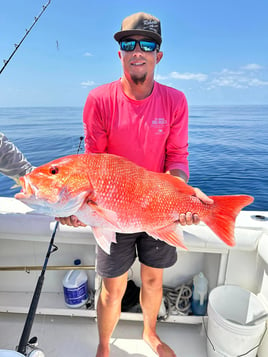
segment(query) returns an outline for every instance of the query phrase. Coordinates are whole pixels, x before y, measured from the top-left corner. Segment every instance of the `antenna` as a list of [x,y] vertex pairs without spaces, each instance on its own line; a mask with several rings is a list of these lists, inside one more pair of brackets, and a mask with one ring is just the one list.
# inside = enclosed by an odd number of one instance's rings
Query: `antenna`
[[7,60],[3,59],[4,64],[0,71],[0,75],[2,73],[4,69],[7,65],[20,46],[24,40],[30,32],[41,16],[44,12],[48,6],[50,4],[51,0],[49,0],[46,5],[43,5],[42,10],[38,16],[34,18],[34,21],[30,28],[27,30],[26,28],[26,32],[25,34],[22,38],[20,42],[18,44],[14,44],[15,48],[13,52],[11,54]]

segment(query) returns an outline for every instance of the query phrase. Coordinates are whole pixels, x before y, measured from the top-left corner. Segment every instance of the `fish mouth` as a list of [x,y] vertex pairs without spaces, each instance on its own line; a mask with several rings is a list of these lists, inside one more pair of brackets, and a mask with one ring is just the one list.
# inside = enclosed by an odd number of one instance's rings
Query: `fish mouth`
[[[31,208],[35,211],[41,214],[43,214],[51,216],[58,216],[57,212],[58,213],[61,213],[58,208],[57,206],[57,202],[52,202],[52,200],[39,197],[40,195],[39,190],[31,181],[27,176],[24,176],[19,179],[22,187],[21,191],[19,193],[15,194],[15,198],[19,200]],[[62,215],[58,215],[60,216],[64,216],[63,213]]]
[[19,179],[22,187],[21,191],[15,195],[15,198],[18,199],[26,199],[36,195],[37,191],[37,188],[32,184],[28,178],[24,176]]
[[83,192],[76,196],[72,198],[68,198],[68,189],[65,188],[59,192],[50,192],[50,194],[44,193],[40,187],[35,186],[29,177],[25,176],[20,178],[20,182],[22,187],[21,191],[19,193],[15,194],[15,198],[19,200],[27,205],[39,213],[49,215],[49,216],[66,217],[76,213],[85,202],[85,198],[88,194],[87,192]]
[[15,194],[15,198],[20,200],[25,203],[28,204],[35,202],[39,205],[36,201],[42,201],[42,202],[46,201],[50,204],[54,204],[58,202],[58,197],[56,194],[55,196],[51,195],[47,198],[42,191],[42,188],[35,186],[30,177],[26,176],[19,178],[22,187],[21,191],[19,193]]

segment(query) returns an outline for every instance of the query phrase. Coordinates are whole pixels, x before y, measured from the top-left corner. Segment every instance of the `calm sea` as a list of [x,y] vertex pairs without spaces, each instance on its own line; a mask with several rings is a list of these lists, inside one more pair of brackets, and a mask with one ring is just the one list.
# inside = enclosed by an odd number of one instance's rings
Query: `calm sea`
[[[190,112],[189,123],[189,158],[191,175],[189,184],[200,188],[209,195],[238,194],[249,194],[255,197],[255,202],[246,208],[250,210],[268,210],[268,106],[194,106],[189,108]],[[76,153],[78,148],[80,136],[83,136],[82,117],[83,108],[73,107],[49,107],[40,108],[34,107],[32,108],[0,108],[0,130],[19,147],[33,165],[37,166],[52,160],[58,157]],[[10,189],[13,184],[12,180],[0,174],[0,196],[12,197],[18,190]]]

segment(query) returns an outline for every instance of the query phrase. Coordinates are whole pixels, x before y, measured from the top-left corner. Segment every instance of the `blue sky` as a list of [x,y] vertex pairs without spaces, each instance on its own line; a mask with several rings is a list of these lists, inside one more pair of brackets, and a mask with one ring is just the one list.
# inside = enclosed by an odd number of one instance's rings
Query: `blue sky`
[[[140,11],[148,12],[160,18],[162,27],[164,56],[156,70],[156,77],[158,81],[181,90],[186,94],[189,105],[260,104],[268,104],[268,0],[246,0],[186,0],[144,1],[112,0],[52,0],[46,10],[0,76],[0,107],[31,106],[83,106],[89,91],[96,86],[118,79],[122,75],[121,66],[117,53],[119,47],[113,38],[113,34],[120,29],[122,19],[132,13]],[[10,0],[1,2],[0,21],[0,68],[14,49],[14,44],[18,43],[48,0]]]

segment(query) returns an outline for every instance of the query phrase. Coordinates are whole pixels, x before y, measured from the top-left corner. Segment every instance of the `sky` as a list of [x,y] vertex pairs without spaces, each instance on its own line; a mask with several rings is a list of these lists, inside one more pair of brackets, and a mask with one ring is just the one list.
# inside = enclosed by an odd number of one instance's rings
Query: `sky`
[[[122,76],[122,69],[118,54],[118,44],[113,38],[113,34],[120,30],[122,20],[130,14],[141,11],[151,13],[161,20],[163,43],[161,47],[164,55],[155,72],[156,80],[162,83],[176,88],[184,92],[190,105],[243,105],[268,104],[268,0],[172,0],[158,1],[134,0],[51,0],[47,8],[8,64],[0,75],[0,107],[59,106],[83,106],[90,90],[102,84],[116,80]],[[0,70],[8,58],[34,21],[48,0],[11,0],[1,1],[0,14]]]

